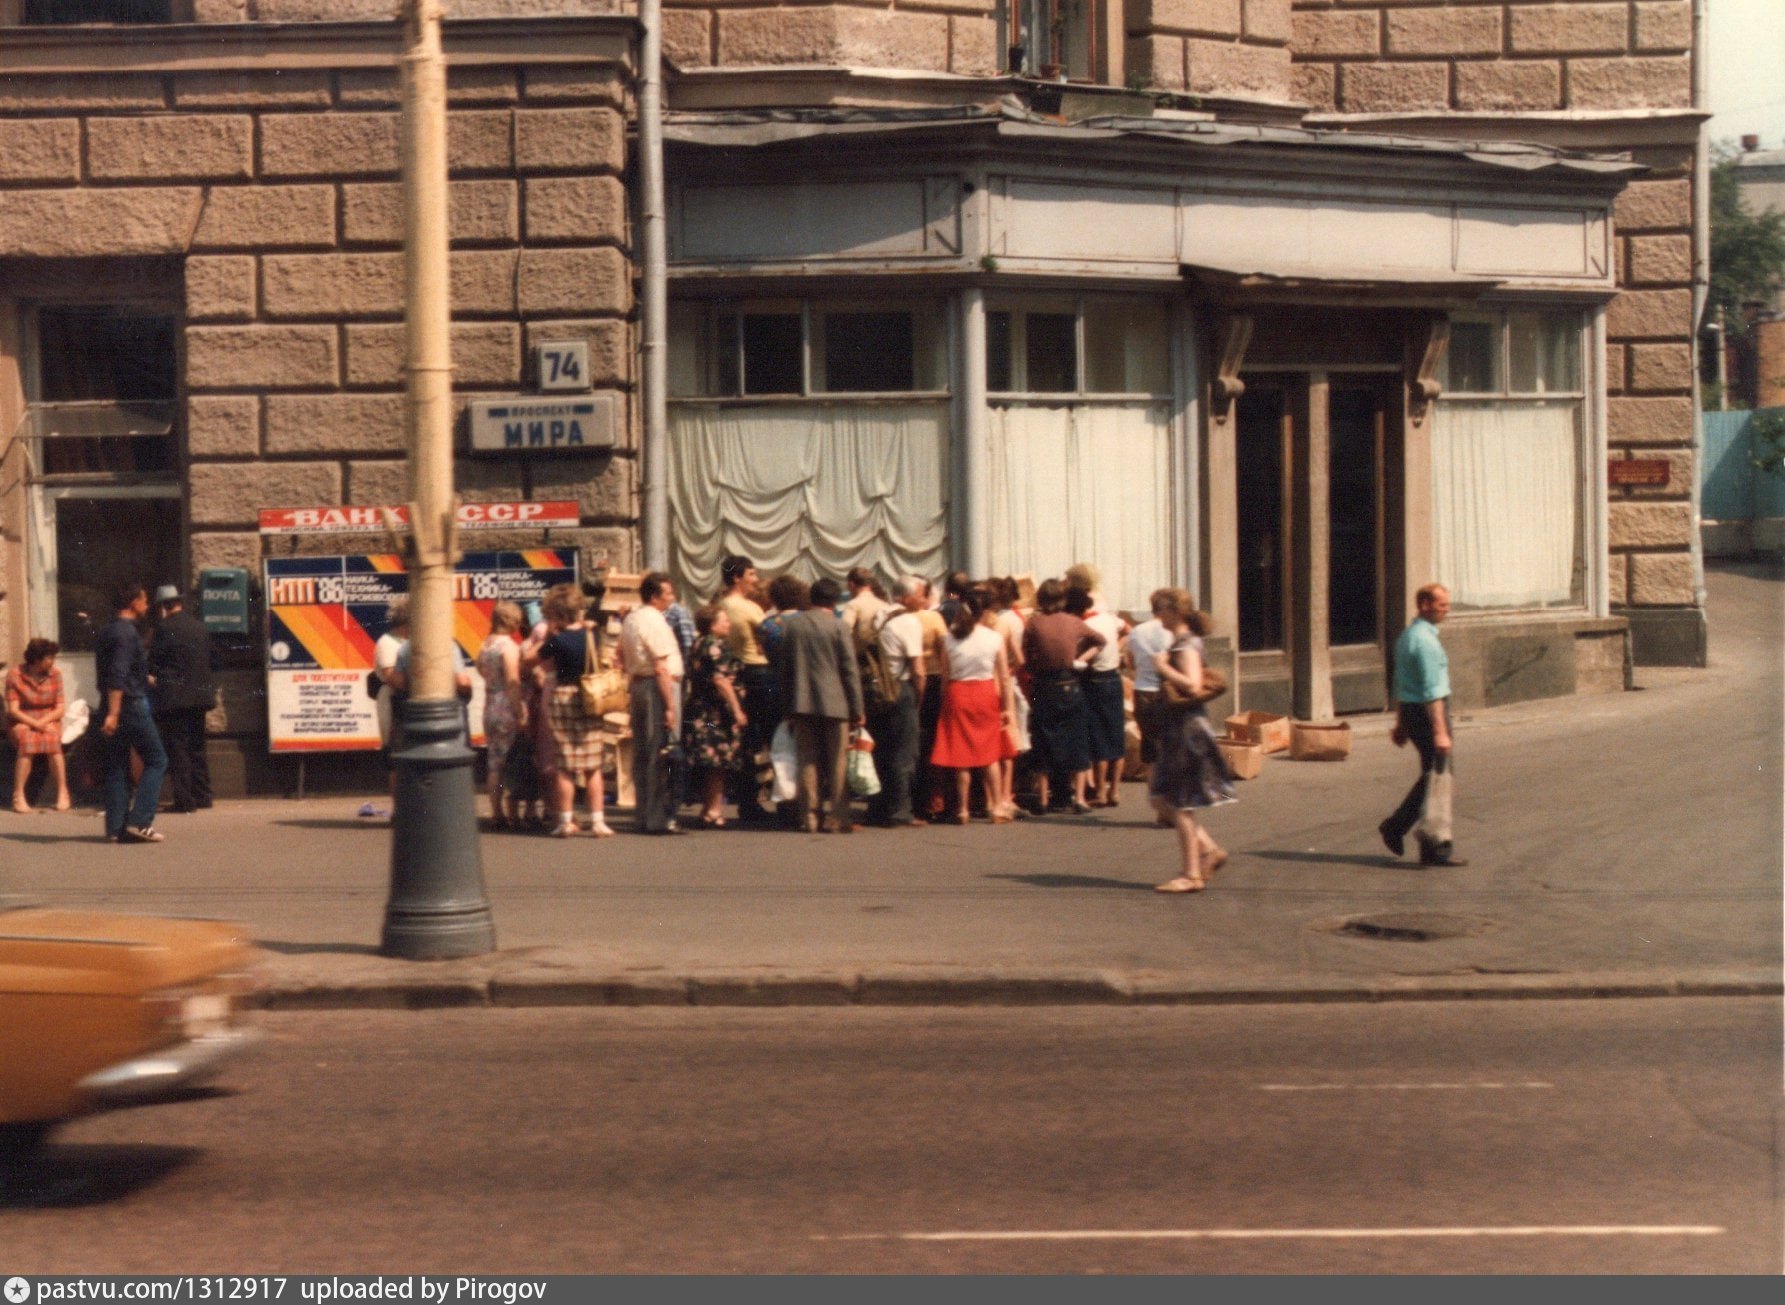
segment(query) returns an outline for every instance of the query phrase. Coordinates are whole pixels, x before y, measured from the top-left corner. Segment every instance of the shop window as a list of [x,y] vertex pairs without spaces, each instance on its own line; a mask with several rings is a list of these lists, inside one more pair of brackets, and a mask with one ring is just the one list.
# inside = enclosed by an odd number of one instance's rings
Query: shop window
[[1579,605],[1584,599],[1585,564],[1581,536],[1582,464],[1581,319],[1579,313],[1523,311],[1476,315],[1454,322],[1442,397],[1436,406],[1433,431],[1434,539],[1438,578],[1449,586],[1458,609],[1538,608]]
[[711,310],[685,303],[672,310],[670,360],[671,392],[679,397],[730,397],[936,393],[946,389],[946,332],[940,311],[930,306],[863,308],[807,305]]
[[176,13],[175,0],[23,0],[23,23],[31,25],[165,23],[182,20],[183,15]]

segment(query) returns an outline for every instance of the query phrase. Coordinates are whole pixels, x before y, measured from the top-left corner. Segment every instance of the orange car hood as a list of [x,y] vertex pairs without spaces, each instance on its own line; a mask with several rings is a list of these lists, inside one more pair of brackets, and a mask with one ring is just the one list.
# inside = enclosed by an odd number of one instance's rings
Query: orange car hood
[[164,918],[72,910],[21,908],[0,910],[0,993],[126,995],[183,984],[218,973],[245,970],[255,962],[254,948],[238,926],[218,921]]

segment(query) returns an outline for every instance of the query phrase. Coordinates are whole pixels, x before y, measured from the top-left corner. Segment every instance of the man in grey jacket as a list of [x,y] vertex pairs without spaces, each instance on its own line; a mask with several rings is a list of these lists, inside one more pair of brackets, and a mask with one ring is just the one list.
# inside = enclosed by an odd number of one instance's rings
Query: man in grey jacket
[[[859,671],[850,632],[834,613],[841,587],[825,578],[800,595],[799,610],[785,616],[775,658],[781,697],[799,760],[798,819],[805,832],[853,832],[849,790],[845,778],[850,728],[862,724],[864,711]],[[817,813],[828,809],[828,820]]]

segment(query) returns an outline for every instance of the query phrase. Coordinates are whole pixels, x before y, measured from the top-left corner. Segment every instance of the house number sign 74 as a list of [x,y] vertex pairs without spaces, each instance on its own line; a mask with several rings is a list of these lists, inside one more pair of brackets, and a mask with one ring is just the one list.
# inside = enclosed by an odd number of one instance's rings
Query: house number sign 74
[[549,393],[584,392],[590,389],[588,341],[584,340],[542,342],[536,346],[536,377],[539,391]]

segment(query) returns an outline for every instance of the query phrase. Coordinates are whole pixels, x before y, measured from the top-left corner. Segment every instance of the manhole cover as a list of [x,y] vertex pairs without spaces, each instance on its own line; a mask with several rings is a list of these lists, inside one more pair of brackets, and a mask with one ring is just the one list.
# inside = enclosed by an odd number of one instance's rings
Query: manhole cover
[[1470,937],[1489,932],[1497,926],[1490,920],[1429,911],[1403,911],[1348,917],[1324,923],[1327,930],[1344,935],[1380,940],[1420,942]]

